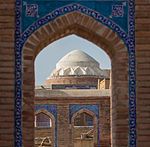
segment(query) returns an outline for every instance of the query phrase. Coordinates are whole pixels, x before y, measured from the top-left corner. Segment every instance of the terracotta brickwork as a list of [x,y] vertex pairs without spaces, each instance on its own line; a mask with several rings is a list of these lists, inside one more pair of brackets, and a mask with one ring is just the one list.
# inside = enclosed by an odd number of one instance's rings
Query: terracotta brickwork
[[143,146],[144,147],[149,147],[150,145],[150,1],[148,0],[136,0],[136,52],[137,72],[137,146],[139,147]]
[[5,0],[1,0],[0,3],[0,146],[5,146],[9,147],[14,145],[14,93],[15,89],[14,85],[15,81],[14,78],[15,62],[14,51],[14,47],[15,41],[14,43],[15,21],[15,5],[14,0],[10,0],[6,2]]
[[69,77],[69,76],[67,77],[57,77],[46,80],[44,84],[46,85],[55,84],[70,84],[77,85],[75,84],[82,85],[89,85],[87,84],[93,85],[97,85],[98,77],[92,76],[94,77],[90,76],[92,77],[88,76],[89,77],[85,76],[77,77],[78,76],[71,78],[73,77]]
[[98,83],[98,89],[109,89],[110,87],[110,79],[104,79],[100,81],[99,79]]
[[[40,141],[37,141],[36,145],[35,143],[35,147],[39,147],[42,141],[44,140],[45,136],[50,136],[51,145],[55,146],[54,145],[54,141],[52,137],[53,136],[54,136],[53,132],[54,133],[52,129],[50,128],[36,128],[35,131],[35,138],[38,138],[40,137],[41,139],[42,140],[38,139]],[[44,146],[44,143],[43,144]]]
[[[35,116],[40,113],[43,113],[47,115],[51,120],[51,125],[50,127],[42,128],[35,126],[34,135],[35,139],[36,139],[35,143],[35,147],[39,147],[41,145],[46,145],[44,144],[46,141],[47,138],[49,140],[51,145],[54,146],[54,142],[55,128],[55,119],[53,115],[47,111],[43,109],[40,110],[35,112]],[[47,142],[49,143],[48,140]]]
[[[34,98],[34,93],[32,92],[34,88],[34,69],[33,71],[34,60],[37,54],[47,45],[58,39],[71,34],[75,34],[88,40],[94,43],[103,49],[110,56],[112,63],[112,97],[111,102],[112,124],[112,136],[113,140],[112,144],[115,146],[121,146],[123,147],[128,145],[128,60],[127,49],[124,44],[116,34],[107,27],[96,21],[92,18],[83,14],[77,12],[73,12],[60,17],[40,28],[31,35],[26,42],[23,48],[23,97],[26,107],[23,108],[23,130],[29,130],[27,131],[23,131],[23,140],[30,145],[34,142],[26,141],[29,135],[31,136],[32,133],[28,134],[28,132],[32,132],[33,122],[34,117],[32,115],[30,119],[31,124],[29,121],[28,114],[32,114],[34,114],[33,110]],[[121,132],[120,136],[120,130],[124,130]],[[27,98],[30,97],[30,100]],[[117,97],[117,102],[116,100]]]
[[[104,49],[109,55],[112,61],[112,100],[111,104],[112,120],[112,146],[117,147],[128,147],[128,68],[127,51],[117,35],[109,29],[91,18],[77,13],[73,14],[68,14],[40,28],[30,36],[24,47],[23,58],[23,101],[24,105],[23,110],[23,142],[25,147],[33,146],[34,130],[33,131],[34,123],[34,69],[34,59],[39,52],[48,44],[58,39],[70,34],[76,34],[94,43]],[[14,42],[15,20],[15,0],[1,0],[0,3],[0,143],[2,147],[6,147],[14,146],[14,93],[15,89],[14,72],[15,57],[14,56]],[[150,0],[136,0],[136,44],[137,86],[137,146],[150,147],[149,137],[150,139],[150,91],[149,93],[150,81],[149,79],[150,75],[150,42],[149,38],[150,34]]]
[[[75,95],[70,97],[69,96],[65,97],[63,97],[63,101],[61,97],[58,97],[57,93],[56,96],[52,96],[46,97],[47,96],[43,94],[43,97],[36,97],[35,100],[35,105],[39,105],[39,104],[43,105],[50,104],[56,104],[57,106],[57,119],[58,141],[58,147],[73,147],[74,142],[73,141],[83,130],[83,127],[82,129],[78,129],[73,127],[75,114],[74,114],[70,123],[69,122],[69,105],[74,104],[87,105],[92,104],[90,105],[98,104],[99,106],[99,119],[100,137],[99,136],[100,140],[101,147],[110,147],[110,98],[105,96],[106,97],[96,97],[98,96],[92,97],[85,96],[83,97],[76,97]],[[94,115],[94,126],[96,131],[95,134],[94,141],[96,145],[98,139],[96,133],[98,128],[97,121],[99,120],[97,120]],[[39,131],[36,129],[36,136],[41,134],[37,134]],[[82,93],[82,90],[79,90],[78,93]],[[83,131],[87,132],[88,129],[87,128]],[[90,115],[93,116],[93,113]],[[49,133],[48,137],[50,135]],[[87,112],[90,113],[92,112]],[[44,133],[44,128],[43,131]]]
[[[89,143],[87,145],[91,144],[96,145],[98,144],[98,139],[97,135],[98,133],[97,128],[98,128],[96,116],[90,111],[89,112],[84,110],[80,110],[80,112],[77,112],[72,118],[72,135],[71,133],[72,137],[72,146],[75,147],[76,142],[78,144],[80,144],[81,140],[85,140],[84,141],[88,140]],[[79,113],[81,114],[82,112],[86,112],[86,113],[91,115],[93,118],[93,126],[91,127],[81,126],[83,127],[76,127],[74,124],[75,118],[77,115]],[[92,129],[93,131],[90,135],[92,136],[93,134],[93,138],[91,139],[86,137],[85,138],[83,134],[88,134],[86,133],[91,132]],[[106,115],[105,119],[107,119],[107,117],[110,121],[110,113],[107,114],[109,115]],[[110,143],[110,140],[105,141]],[[106,134],[109,136],[110,138],[110,134]],[[109,130],[110,133],[110,127],[108,128]],[[103,136],[102,139],[100,140],[103,140]],[[104,120],[99,120],[102,121]]]

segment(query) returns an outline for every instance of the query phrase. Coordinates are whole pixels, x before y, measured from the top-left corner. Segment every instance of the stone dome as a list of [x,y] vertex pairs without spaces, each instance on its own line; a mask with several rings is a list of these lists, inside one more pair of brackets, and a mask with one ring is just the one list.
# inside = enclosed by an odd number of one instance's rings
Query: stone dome
[[70,52],[61,59],[59,61],[56,65],[56,67],[51,74],[49,78],[53,77],[64,76],[100,76],[104,77],[104,73],[103,70],[100,69],[100,66],[98,62],[93,58],[84,52],[80,50],[74,50]]

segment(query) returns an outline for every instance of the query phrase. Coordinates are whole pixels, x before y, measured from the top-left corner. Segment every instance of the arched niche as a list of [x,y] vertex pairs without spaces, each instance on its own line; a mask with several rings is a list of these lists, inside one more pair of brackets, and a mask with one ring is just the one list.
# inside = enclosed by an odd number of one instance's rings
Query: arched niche
[[[56,128],[55,124],[55,120],[56,121],[54,116],[51,113],[44,109],[40,109],[36,111],[35,112],[35,123],[34,138],[35,136],[34,141],[35,141],[34,143],[34,147],[39,146],[39,145],[42,146],[46,143],[48,145],[54,147],[55,141],[55,126]],[[46,119],[49,119],[49,127],[46,123],[46,126],[45,124],[41,124],[37,125],[36,119],[37,115],[38,115],[41,114],[45,115]]]
[[[111,82],[111,109],[110,107],[111,113],[111,140],[112,146],[118,147],[122,146],[123,147],[128,146],[129,120],[129,109],[128,102],[129,104],[128,79],[128,51],[126,46],[121,38],[116,33],[106,26],[101,23],[97,21],[93,18],[79,12],[74,11],[58,17],[42,26],[36,30],[28,37],[23,46],[22,59],[22,65],[23,63],[22,72],[22,79],[23,77],[22,88],[23,103],[22,112],[22,123],[23,145],[26,146],[33,146],[34,132],[34,71],[34,61],[38,53],[45,47],[49,44],[59,39],[71,34],[74,34],[90,41],[98,46],[104,50],[109,56],[111,60],[112,67]],[[123,128],[124,132],[120,135],[120,132]],[[30,114],[30,117],[27,115]]]
[[[96,115],[91,111],[87,109],[82,109],[73,114],[72,118],[71,119],[72,135],[72,139],[71,144],[72,142],[72,147],[79,146],[80,146],[81,141],[86,144],[86,139],[88,144],[89,145],[94,146],[98,146],[98,141],[99,141],[98,137],[100,136],[98,134],[99,130],[98,132],[99,126],[98,121]],[[82,116],[84,114],[92,118],[92,123],[88,124],[89,123],[84,124],[81,122],[80,122],[81,124],[80,125],[76,125],[76,120],[78,116],[81,116],[80,120],[81,118],[82,120],[82,118],[81,114]]]

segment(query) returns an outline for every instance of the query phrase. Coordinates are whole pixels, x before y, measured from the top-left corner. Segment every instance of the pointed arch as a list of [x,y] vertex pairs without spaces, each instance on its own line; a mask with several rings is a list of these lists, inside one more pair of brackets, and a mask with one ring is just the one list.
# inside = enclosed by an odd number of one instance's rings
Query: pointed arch
[[[76,137],[78,131],[79,134],[79,131],[81,134],[80,135],[84,134],[93,133],[93,144],[97,145],[98,147],[100,143],[99,140],[99,133],[98,135],[99,131],[99,124],[98,119],[95,113],[90,110],[83,108],[85,109],[81,109],[74,113],[71,119],[72,131],[72,141],[73,139],[72,144],[72,146],[74,146],[73,142],[74,144],[75,135]],[[81,126],[83,127],[79,126],[75,126],[75,120],[77,116],[82,114],[85,113],[89,115],[93,118],[93,125],[89,127],[90,126]],[[82,128],[82,127],[86,128],[84,131],[86,130],[88,132],[84,133],[81,131],[83,131]],[[77,132],[76,131],[77,128]],[[78,130],[80,129],[80,131]]]
[[[53,114],[48,111],[45,109],[40,109],[36,111],[35,112],[35,117],[39,114],[43,113],[45,115],[50,119],[51,123],[52,126],[46,127],[48,126],[44,127],[46,126],[42,127],[44,126],[40,127],[36,127],[37,126],[35,124],[35,128],[36,126],[35,130],[34,129],[35,133],[35,141],[36,139],[38,140],[39,138],[43,138],[41,142],[42,145],[42,141],[44,144],[44,140],[48,139],[50,144],[53,146],[55,145],[55,140],[56,142],[55,137],[56,132],[57,134],[55,127],[56,129],[56,120]],[[35,120],[36,122],[36,117]],[[36,144],[36,141],[35,142]]]
[[49,44],[59,39],[69,35],[74,34],[83,38],[95,44],[105,50],[105,51],[109,56],[111,59],[115,53],[116,49],[126,49],[127,51],[127,48],[123,41],[116,32],[113,31],[108,27],[97,21],[93,18],[79,12],[72,12],[70,13],[65,14],[67,15],[60,16],[57,18],[43,25],[38,29],[36,30],[28,37],[23,46],[23,54],[26,52],[33,52],[34,54],[33,58],[35,58],[40,51]]
[[74,123],[74,121],[78,114],[79,115],[83,113],[86,113],[91,116],[92,116],[94,124],[98,123],[97,122],[97,118],[94,112],[91,111],[87,109],[80,109],[80,110],[74,113],[71,119],[72,126]]
[[55,129],[55,117],[52,115],[54,114],[52,114],[46,110],[45,109],[41,109],[36,111],[35,112],[35,116],[38,114],[42,113],[48,116],[52,121],[52,126],[53,128],[53,124]]
[[[128,92],[128,50],[124,42],[118,35],[118,34],[105,25],[102,24],[92,17],[82,13],[74,11],[58,17],[46,23],[41,25],[38,29],[31,33],[24,43],[22,49],[22,64],[23,62],[22,75],[23,81],[22,85],[23,101],[24,105],[22,109],[22,112],[23,142],[26,142],[28,133],[24,128],[30,123],[25,119],[28,117],[28,113],[32,114],[32,117],[30,119],[31,126],[26,129],[33,132],[32,126],[34,121],[34,108],[33,110],[34,102],[34,61],[36,57],[41,50],[49,44],[59,39],[71,34],[75,34],[95,44],[104,50],[109,56],[111,60],[112,66],[112,95],[111,101],[112,125],[112,140],[116,140],[111,143],[115,146],[117,146],[117,140],[119,139],[119,135],[117,131],[117,127],[124,127],[128,128],[124,132],[124,139],[126,140],[125,144],[128,145],[128,139],[125,139],[128,137],[129,127],[128,121],[129,117],[128,111],[129,111],[128,105],[129,101]],[[118,125],[118,121],[123,122],[123,125]],[[33,141],[25,143],[26,147],[28,143],[31,145]],[[22,38],[23,38],[26,32],[25,31]],[[30,137],[33,138],[34,134]],[[30,99],[27,97],[31,97]],[[124,109],[124,113],[122,112]]]

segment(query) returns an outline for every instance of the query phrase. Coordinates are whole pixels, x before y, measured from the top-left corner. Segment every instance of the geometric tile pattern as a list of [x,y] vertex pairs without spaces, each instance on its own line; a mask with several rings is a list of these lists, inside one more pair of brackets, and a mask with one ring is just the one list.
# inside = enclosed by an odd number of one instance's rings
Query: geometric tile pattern
[[113,5],[112,8],[112,16],[119,17],[123,17],[124,13],[124,10],[123,5]]
[[38,16],[38,5],[36,4],[27,4],[26,7],[26,16],[30,17],[34,17]]

